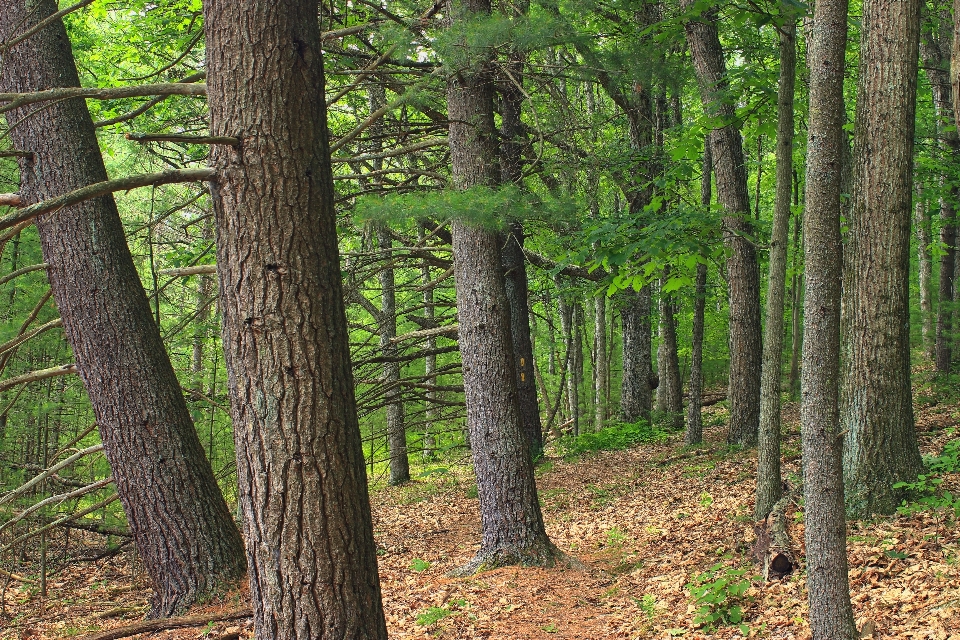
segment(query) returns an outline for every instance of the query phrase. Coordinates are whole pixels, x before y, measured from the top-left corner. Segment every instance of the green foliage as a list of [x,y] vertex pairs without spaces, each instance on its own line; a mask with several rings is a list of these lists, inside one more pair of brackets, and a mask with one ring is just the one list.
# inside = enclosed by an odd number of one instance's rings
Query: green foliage
[[749,626],[743,623],[744,617],[743,606],[752,599],[746,594],[754,577],[748,577],[746,569],[737,569],[717,563],[704,572],[696,576],[687,586],[698,608],[693,622],[711,631],[719,626],[730,625],[738,625],[741,632],[746,636],[749,631]]
[[445,618],[455,614],[458,609],[462,609],[468,605],[467,601],[463,599],[459,599],[451,602],[448,606],[433,606],[428,608],[417,617],[416,624],[422,626],[430,626]]
[[[953,439],[947,443],[939,456],[925,456],[924,461],[929,473],[919,475],[915,482],[901,482],[894,484],[894,488],[904,490],[912,496],[912,501],[905,500],[899,509],[900,513],[909,514],[924,511],[944,512],[952,519],[960,518],[960,496],[956,496],[950,491],[942,487],[944,480],[943,475],[960,472],[960,439]],[[955,429],[951,428],[948,432],[951,436],[955,434]]]
[[411,562],[409,568],[414,571],[419,572],[425,571],[430,568],[431,564],[429,562],[419,558],[414,558]]
[[558,440],[556,444],[557,449],[563,456],[575,456],[594,451],[622,450],[638,444],[645,443],[660,442],[666,439],[668,434],[664,431],[641,420],[634,423],[615,423],[598,432],[589,432],[583,433],[578,436],[565,436]]

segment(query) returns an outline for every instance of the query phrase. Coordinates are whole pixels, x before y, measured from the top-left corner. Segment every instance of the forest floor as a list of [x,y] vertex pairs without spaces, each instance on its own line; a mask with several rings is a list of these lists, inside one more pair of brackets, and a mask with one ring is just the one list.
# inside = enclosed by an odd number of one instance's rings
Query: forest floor
[[[754,578],[741,596],[726,593],[743,608],[743,623],[709,630],[694,624],[696,612],[689,585],[714,567],[712,581],[727,577],[733,583],[760,572],[748,556],[754,536],[753,501],[756,452],[735,452],[724,446],[723,408],[708,408],[705,446],[685,449],[675,436],[666,442],[586,455],[574,460],[550,459],[538,470],[538,484],[549,534],[558,547],[585,563],[586,569],[504,568],[468,578],[446,578],[447,571],[467,562],[477,549],[480,533],[475,487],[465,468],[434,474],[402,487],[377,489],[372,497],[386,615],[391,638],[497,639],[722,638],[753,637],[801,639],[810,637],[803,569],[782,581],[766,583]],[[855,615],[865,637],[960,640],[960,530],[930,512],[849,524],[850,577]],[[94,631],[136,623],[146,610],[149,587],[124,555],[97,562],[72,564],[50,580],[48,597],[42,602],[35,586],[10,584],[3,593],[0,639],[39,639],[86,636]],[[959,423],[958,406],[919,407],[918,425],[924,453],[938,453],[949,436],[943,429]],[[154,633],[155,638],[230,640],[253,635],[249,618]],[[797,406],[786,407],[785,476],[796,481],[799,470],[799,435]],[[209,616],[242,607],[243,594],[236,594],[191,613]],[[788,518],[793,539],[802,555],[803,518],[791,508]],[[958,486],[960,478],[953,476],[946,483]]]

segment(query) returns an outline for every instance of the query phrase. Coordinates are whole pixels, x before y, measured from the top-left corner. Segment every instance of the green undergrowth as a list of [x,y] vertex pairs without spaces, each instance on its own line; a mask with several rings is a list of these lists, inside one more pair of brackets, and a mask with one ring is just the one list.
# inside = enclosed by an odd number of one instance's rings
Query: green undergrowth
[[653,426],[643,420],[632,423],[615,423],[597,432],[585,432],[576,436],[570,435],[564,436],[557,440],[554,445],[557,452],[564,458],[574,458],[589,452],[601,451],[622,450],[638,444],[662,442],[668,438],[668,432],[657,426]]
[[915,482],[901,482],[894,485],[894,489],[902,489],[908,492],[911,497],[909,501],[905,500],[899,509],[901,513],[910,514],[922,511],[931,511],[945,514],[952,522],[960,517],[960,497],[942,486],[946,475],[960,472],[960,438],[953,438],[956,434],[956,430],[952,428],[946,432],[954,439],[949,440],[939,456],[924,456],[924,462],[927,472],[918,476]]

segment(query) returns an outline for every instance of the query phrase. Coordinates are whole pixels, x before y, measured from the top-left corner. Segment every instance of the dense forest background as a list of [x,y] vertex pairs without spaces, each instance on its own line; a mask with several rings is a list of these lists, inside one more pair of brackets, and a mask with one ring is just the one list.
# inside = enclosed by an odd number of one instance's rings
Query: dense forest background
[[[731,506],[745,520],[798,507],[803,488],[797,415],[804,361],[805,247],[823,240],[804,228],[811,115],[813,8],[799,1],[510,1],[461,17],[442,3],[330,1],[319,12],[337,240],[362,452],[375,504],[397,494],[391,487],[467,485],[463,495],[475,499],[462,347],[473,343],[454,279],[458,224],[495,231],[510,302],[527,306],[530,363],[516,350],[518,385],[524,434],[542,475],[585,453],[639,446],[663,459],[719,450],[750,467],[759,440],[761,489],[738,477],[747,506]],[[907,408],[879,407],[914,435],[914,407],[952,407],[958,402],[955,363],[960,337],[954,290],[958,144],[951,93],[954,17],[946,2],[853,2],[849,4],[842,85],[839,221],[844,241],[840,410],[853,416],[857,386],[906,390]],[[0,580],[38,592],[84,550],[103,560],[132,546],[125,513],[101,444],[94,407],[80,377],[50,288],[39,230],[27,220],[0,229]],[[209,81],[201,0],[84,1],[62,16],[82,86],[92,90],[86,101],[108,175],[111,179],[208,167],[212,150],[236,144],[212,133],[205,91],[183,89]],[[206,181],[146,180],[113,191],[132,258],[206,456],[231,514],[242,516],[217,270],[216,221]],[[936,451],[923,439],[927,469],[906,460],[907,477],[862,479],[856,462],[844,458],[849,516],[872,518],[902,512],[936,514],[938,546],[955,572],[957,502],[949,489],[958,470],[954,412],[917,430],[935,431]],[[450,81],[479,51],[488,60],[500,181],[470,184],[455,170],[458,139],[448,138]],[[908,175],[897,187],[908,217],[888,219],[903,249],[904,305],[881,326],[856,310],[894,294],[853,282],[898,281],[899,272],[856,271],[857,257],[884,253],[884,240],[871,246],[856,228],[865,175]],[[916,15],[912,76],[902,105],[864,107],[864,78],[887,63],[861,59],[861,43],[885,28],[862,17],[883,10]],[[17,126],[9,116],[0,137],[0,193],[18,194],[25,152],[10,142]],[[869,369],[889,387],[861,381],[857,341],[881,343],[901,329],[908,328],[906,357],[867,355]],[[705,81],[692,24],[716,26],[723,82]],[[689,616],[690,630],[739,629],[744,614],[719,605]],[[868,119],[878,129],[905,114],[913,120],[898,143],[855,132]],[[742,164],[725,155],[717,133],[733,131],[742,147]],[[796,567],[800,534],[772,542]],[[716,566],[695,568],[739,585],[741,575]],[[692,497],[706,509],[714,502],[707,484]],[[4,85],[0,109],[23,108]],[[743,177],[732,197],[724,164]],[[904,560],[901,545],[880,550],[888,560]],[[4,66],[13,33],[0,28]],[[605,533],[612,548],[623,531],[616,524]],[[653,601],[636,600],[640,611],[654,611]],[[732,215],[731,197],[748,205]],[[0,208],[0,223],[18,213]]]

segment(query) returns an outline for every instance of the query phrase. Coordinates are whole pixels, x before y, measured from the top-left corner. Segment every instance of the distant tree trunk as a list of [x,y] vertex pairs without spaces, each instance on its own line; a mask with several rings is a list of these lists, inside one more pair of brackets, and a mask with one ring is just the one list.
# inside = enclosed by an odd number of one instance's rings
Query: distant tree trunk
[[[206,344],[210,333],[209,323],[212,315],[211,307],[215,305],[211,302],[214,280],[211,276],[202,275],[198,277],[197,288],[197,299],[198,311],[195,320],[195,325],[192,348],[192,357],[191,370],[194,375],[193,385],[198,390],[203,391],[205,367],[204,356]],[[203,223],[202,237],[205,242],[213,242],[214,231],[212,218],[207,218]]]
[[[425,393],[426,404],[423,443],[423,458],[428,460],[433,458],[436,444],[436,439],[434,433],[434,425],[437,415],[433,405],[437,393],[428,389]],[[429,263],[424,261],[421,267],[421,277],[425,287],[423,291],[424,316],[429,321],[433,321],[435,317],[434,292],[433,287],[426,287],[432,280]],[[425,350],[430,354],[425,357],[424,373],[426,384],[436,385],[437,356],[431,352],[436,349],[437,343],[435,337],[427,337],[425,344]],[[423,229],[418,235],[422,241]]]
[[210,186],[216,219],[218,270],[225,356],[231,394],[240,496],[245,526],[256,639],[387,639],[361,441],[356,409],[338,250],[317,1],[285,0],[267,3],[250,0],[209,0],[203,4],[212,134],[240,138],[240,147],[214,147],[211,160],[220,177]]
[[675,296],[662,292],[662,287],[668,282],[670,271],[668,267],[661,282],[661,291],[659,303],[660,318],[658,354],[657,353],[659,384],[657,391],[657,410],[666,414],[666,425],[672,429],[683,429],[682,383],[677,345]]
[[[750,239],[754,231],[750,219],[750,205],[741,135],[738,127],[734,105],[726,95],[728,83],[725,61],[716,26],[716,9],[709,9],[685,24],[686,36],[700,88],[703,103],[708,115],[721,119],[724,124],[711,133],[711,140],[718,198],[724,209],[724,241],[730,251],[727,263],[727,277],[729,285],[729,342],[730,360],[729,383],[730,421],[729,444],[751,446],[756,445],[759,421],[761,354],[760,281],[756,250]],[[682,7],[689,11],[695,4],[695,0],[682,0]]]
[[[771,237],[770,260],[766,306],[766,323],[764,328],[760,420],[758,444],[758,470],[755,509],[755,519],[760,520],[766,517],[782,495],[782,482],[780,465],[781,449],[781,389],[784,328],[783,323],[789,225],[791,213],[794,121],[794,95],[796,72],[796,17],[791,13],[788,21],[780,27],[780,74],[778,96],[778,122],[776,144],[776,180],[774,218]],[[780,4],[784,13],[793,11],[785,4]]]
[[[691,365],[686,428],[684,441],[686,445],[696,445],[702,443],[702,389],[703,385],[702,364],[707,271],[707,265],[699,261],[696,269],[695,292],[691,348]],[[701,204],[705,211],[710,209],[712,197],[712,164],[709,134],[705,137],[701,184]]]
[[[532,459],[522,430],[508,302],[506,295],[500,251],[499,233],[455,219],[452,224],[455,275],[459,316],[459,336],[467,413],[480,506],[482,533],[481,546],[473,560],[456,573],[463,574],[513,564],[549,566],[555,563],[559,553],[546,535],[535,484]],[[459,190],[499,184],[501,177],[497,162],[497,134],[493,116],[492,75],[489,61],[470,59],[463,67],[451,70],[446,80],[453,187]],[[490,0],[450,0],[447,5],[451,29],[490,12]]]
[[[523,429],[532,456],[536,459],[543,454],[543,437],[536,383],[533,369],[535,365],[531,338],[528,283],[525,258],[523,253],[524,229],[520,220],[510,222],[502,251],[506,291],[510,306],[511,330],[517,375],[517,385]],[[501,103],[501,141],[500,146],[501,178],[504,183],[522,186],[522,159],[523,129],[521,119],[523,69],[525,62],[523,53],[513,51],[507,66],[510,72],[500,83]],[[527,8],[524,2],[512,6],[516,16],[522,16]]]
[[931,238],[931,223],[930,216],[923,198],[922,187],[919,183],[915,185],[914,222],[917,239],[919,297],[921,318],[921,335],[923,352],[927,357],[934,358],[933,332],[932,321],[933,317],[930,293],[930,284],[932,277],[932,261],[930,248]]
[[[803,285],[803,281],[798,262],[798,257],[802,253],[801,218],[799,214],[794,217],[794,226],[793,241],[794,251],[792,268],[793,272],[791,291],[792,298],[791,339],[791,355],[788,387],[792,398],[796,399],[799,395],[800,375],[800,353],[801,335],[800,316],[802,302],[801,289]],[[799,206],[797,173],[794,173],[794,206]]]
[[652,375],[651,356],[651,322],[650,317],[651,299],[649,286],[643,286],[638,293],[630,289],[620,296],[622,303],[620,311],[622,326],[622,367],[620,408],[622,420],[629,423],[640,419],[649,420],[652,403],[652,395],[649,382]]
[[[123,227],[113,196],[104,196],[41,217],[36,224],[53,294],[91,402],[115,482],[132,534],[155,592],[150,616],[169,616],[242,578],[245,568],[242,540],[204,453],[126,242]],[[31,159],[22,158],[20,196],[27,205],[108,179],[92,122],[83,99],[20,108],[7,114],[12,145],[34,152]],[[80,85],[64,23],[58,20],[4,54],[0,82],[3,92],[27,92]],[[7,41],[20,29],[28,29],[59,9],[54,0],[0,2],[0,40]]]
[[604,427],[606,420],[606,405],[608,394],[607,388],[609,363],[607,357],[607,339],[606,335],[607,329],[606,296],[602,293],[593,296],[594,312],[594,404],[595,413],[594,426],[595,431],[599,431]]
[[565,351],[569,373],[566,379],[566,389],[567,409],[569,413],[569,420],[572,424],[572,431],[574,435],[579,435],[579,389],[577,373],[578,363],[578,347],[576,323],[576,305],[567,299],[561,294],[559,298],[561,325],[565,340]]
[[920,0],[864,0],[861,51],[855,135],[853,205],[843,267],[849,271],[848,313],[843,402],[845,496],[849,515],[856,517],[894,513],[903,492],[893,489],[895,482],[915,480],[922,467],[914,424],[910,372],[909,285],[912,180]]
[[[960,137],[957,132],[951,81],[951,56],[960,56],[960,51],[953,50],[953,23],[947,10],[927,13],[931,20],[930,29],[925,31],[922,39],[921,50],[925,70],[932,90],[933,102],[938,119],[938,128],[942,152],[946,154],[948,162],[955,162],[960,155]],[[956,260],[957,228],[955,218],[956,203],[960,195],[960,190],[954,185],[948,186],[947,176],[942,176],[940,186],[950,194],[940,196],[940,241],[943,246],[940,262],[935,338],[933,357],[938,374],[948,374],[951,369],[952,357],[953,305],[955,297],[955,286],[954,275]],[[930,311],[928,307],[923,314],[925,336],[929,336]],[[929,265],[929,237],[923,245]],[[921,288],[921,293],[927,295],[929,307],[929,286]],[[924,344],[929,346],[929,340],[925,337]]]
[[[402,484],[410,480],[410,472],[405,429],[404,410],[400,385],[400,362],[384,362],[383,382],[385,387],[386,423],[390,473],[389,482],[392,486]],[[395,273],[391,267],[380,270],[379,276],[381,291],[381,309],[379,321],[381,352],[386,357],[396,357],[398,353],[397,345],[391,341],[397,336],[397,319]],[[389,229],[382,223],[376,223],[375,230],[378,244],[387,262],[393,258],[391,250],[393,242]]]
[[848,574],[839,419],[841,258],[840,213],[842,157],[846,143],[842,128],[845,118],[843,87],[847,26],[847,0],[818,0],[814,10],[814,25],[809,42],[810,87],[804,231],[806,293],[804,299],[804,326],[801,416],[805,510],[804,515],[810,625],[813,640],[856,640],[859,636],[852,613]]

